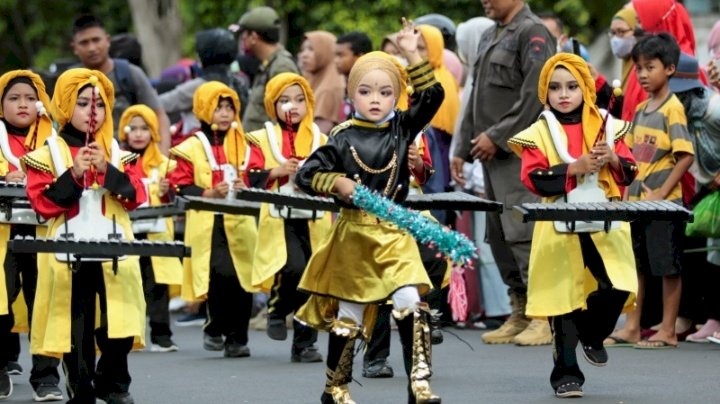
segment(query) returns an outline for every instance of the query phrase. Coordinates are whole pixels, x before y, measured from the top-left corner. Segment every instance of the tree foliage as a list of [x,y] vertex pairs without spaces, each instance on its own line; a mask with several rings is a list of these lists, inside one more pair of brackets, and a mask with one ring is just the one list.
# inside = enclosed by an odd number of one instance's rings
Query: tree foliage
[[[383,36],[398,30],[400,16],[414,18],[429,13],[438,12],[446,15],[457,23],[484,14],[479,0],[427,0],[410,2],[405,0],[318,0],[311,2],[303,0],[178,0],[185,30],[181,44],[166,44],[181,47],[183,55],[194,56],[194,33],[199,30],[214,27],[226,27],[237,20],[250,7],[267,4],[279,11],[284,22],[283,38],[287,38],[288,49],[296,52],[304,32],[319,29],[327,30],[336,34],[356,30],[367,32],[378,47]],[[0,47],[0,71],[16,68],[34,66],[45,69],[57,58],[73,57],[69,47],[72,22],[80,13],[93,13],[103,18],[110,34],[133,31],[128,0],[105,0],[101,2],[94,0],[57,1],[37,0],[1,0],[0,5],[0,33],[4,46]],[[606,29],[614,12],[624,5],[626,0],[587,1],[581,0],[527,0],[534,12],[553,11],[564,21],[568,32],[586,43]]]

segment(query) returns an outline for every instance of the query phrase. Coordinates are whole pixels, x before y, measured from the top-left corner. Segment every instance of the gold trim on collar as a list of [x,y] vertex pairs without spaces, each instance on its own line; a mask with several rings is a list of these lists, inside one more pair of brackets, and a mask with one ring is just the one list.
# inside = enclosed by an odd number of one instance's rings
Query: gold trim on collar
[[362,120],[356,118],[352,118],[351,120],[353,125],[369,128],[378,129],[383,129],[389,127],[391,121],[387,121],[380,124],[376,124],[368,121]]

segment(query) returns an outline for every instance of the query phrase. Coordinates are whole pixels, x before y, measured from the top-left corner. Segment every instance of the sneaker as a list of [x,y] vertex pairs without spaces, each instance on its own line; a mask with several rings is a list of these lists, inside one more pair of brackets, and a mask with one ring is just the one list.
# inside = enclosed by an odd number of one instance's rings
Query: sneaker
[[555,391],[555,396],[560,398],[564,398],[583,397],[584,394],[581,387],[579,383],[575,382],[571,382],[560,385]]
[[6,370],[0,370],[0,400],[8,398],[12,395],[13,389],[13,384],[11,379]]
[[22,375],[23,373],[23,369],[21,365],[17,362],[15,361],[8,361],[7,366],[7,373],[10,375]]
[[362,376],[368,378],[391,378],[394,376],[394,372],[391,366],[388,364],[386,359],[377,359],[363,365],[363,369]]
[[592,365],[595,366],[602,367],[606,365],[608,360],[608,355],[607,351],[603,346],[599,349],[595,349],[589,346],[582,345],[584,358]]
[[224,350],[224,357],[233,358],[249,357],[251,353],[248,346],[237,343],[230,343],[225,345]]
[[272,318],[268,318],[267,323],[267,328],[266,332],[269,337],[274,340],[283,341],[287,339],[287,327],[285,319]]
[[168,306],[169,311],[172,312],[179,312],[183,309],[188,306],[187,302],[180,297],[175,297],[171,299],[170,300]]
[[206,315],[198,313],[195,314],[189,313],[175,320],[174,324],[179,327],[196,326],[201,326],[205,324],[206,320]]
[[178,346],[175,344],[169,336],[160,336],[151,338],[152,342],[151,349],[150,347],[151,352],[174,352],[178,350]]
[[210,334],[204,333],[203,338],[203,349],[210,351],[222,351],[225,347],[224,340],[222,336],[211,336]]
[[96,397],[101,400],[105,401],[108,404],[134,404],[134,400],[132,396],[131,396],[129,392],[116,392],[108,393],[96,392]]
[[323,357],[318,351],[317,347],[313,346],[306,347],[297,352],[293,349],[291,356],[291,362],[298,363],[314,363],[323,361]]
[[33,400],[37,402],[56,401],[62,401],[64,398],[62,392],[57,385],[49,384],[42,384],[34,388],[33,396]]

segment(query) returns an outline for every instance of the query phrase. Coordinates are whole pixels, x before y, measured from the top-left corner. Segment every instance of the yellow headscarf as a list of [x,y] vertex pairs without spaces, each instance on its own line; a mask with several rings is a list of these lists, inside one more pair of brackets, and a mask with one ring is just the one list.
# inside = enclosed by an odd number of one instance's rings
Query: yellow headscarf
[[353,66],[348,77],[348,95],[352,98],[361,79],[369,72],[377,69],[386,72],[389,76],[393,84],[394,91],[397,96],[396,107],[402,110],[406,110],[408,106],[408,95],[407,91],[408,75],[406,70],[394,56],[381,51],[374,51],[365,54],[358,59]]
[[60,75],[56,83],[50,106],[50,113],[61,129],[70,122],[72,117],[80,90],[87,85],[93,86],[98,92],[105,105],[105,120],[95,132],[95,140],[105,152],[108,159],[111,154],[110,149],[113,137],[112,111],[114,102],[114,88],[112,82],[100,71],[81,68],[74,68],[66,71]]
[[[26,77],[31,81],[37,93],[39,101],[42,103],[44,108],[49,108],[50,102],[44,83],[39,75],[29,70],[13,70],[0,76],[0,97],[2,97],[7,89],[8,84],[14,79],[20,77]],[[46,111],[35,122],[29,129],[25,142],[25,146],[28,150],[32,150],[37,147],[41,146],[45,143],[45,139],[51,135],[52,131],[52,122]],[[0,103],[0,118],[4,118],[4,113],[2,109],[2,103]]]
[[265,109],[271,120],[278,121],[277,111],[275,106],[282,93],[288,88],[293,85],[298,85],[304,94],[307,108],[307,113],[302,119],[299,126],[297,136],[295,140],[295,147],[296,153],[300,156],[308,156],[311,152],[311,147],[313,138],[314,106],[315,102],[314,95],[309,83],[304,77],[294,73],[285,72],[279,74],[274,77],[266,84],[264,100]]
[[193,99],[193,112],[200,121],[205,123],[211,126],[214,113],[218,106],[221,98],[228,98],[232,100],[235,112],[234,122],[237,124],[236,128],[229,128],[226,137],[226,153],[229,163],[238,169],[244,162],[246,146],[245,136],[239,115],[240,107],[240,102],[237,93],[232,89],[223,83],[216,81],[210,81],[203,84],[196,89]]
[[[538,97],[543,105],[548,105],[547,97],[549,84],[554,71],[561,66],[567,69],[577,80],[583,95],[582,118],[583,140],[583,154],[588,153],[593,146],[603,122],[602,115],[595,104],[596,98],[595,82],[585,61],[579,56],[568,53],[558,53],[546,61],[540,74],[538,85]],[[605,165],[599,173],[599,181],[609,197],[621,197],[620,192],[610,172],[609,165]],[[606,134],[610,147],[614,147],[613,134]]]
[[163,156],[158,146],[160,141],[159,129],[159,125],[156,113],[148,106],[141,104],[131,106],[124,111],[120,119],[118,128],[119,140],[123,142],[127,139],[126,127],[129,128],[130,122],[134,117],[138,116],[143,119],[149,128],[151,136],[151,139],[142,156],[142,162],[143,170],[146,175],[150,175],[152,169],[160,166],[163,162]]
[[456,120],[460,110],[459,90],[459,86],[455,78],[445,66],[443,57],[444,41],[442,34],[438,29],[433,26],[427,25],[420,25],[416,27],[420,32],[426,44],[428,55],[428,60],[433,69],[435,77],[442,86],[445,93],[444,99],[440,107],[431,121],[430,126],[437,128],[450,135],[454,134]]
[[[628,24],[630,29],[635,30],[637,26],[638,22],[637,14],[635,10],[632,6],[628,6],[619,10],[613,17],[613,19],[618,19],[623,21]],[[628,54],[628,57],[622,60],[621,74],[622,80],[622,88],[625,89],[628,77],[632,68],[634,64],[632,59]]]

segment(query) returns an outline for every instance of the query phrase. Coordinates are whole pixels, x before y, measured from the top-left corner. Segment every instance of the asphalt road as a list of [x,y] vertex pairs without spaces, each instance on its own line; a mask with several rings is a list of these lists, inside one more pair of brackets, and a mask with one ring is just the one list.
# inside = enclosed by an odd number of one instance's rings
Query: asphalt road
[[[271,340],[261,331],[250,331],[251,358],[224,359],[221,352],[207,352],[202,349],[200,327],[175,328],[175,340],[181,350],[174,353],[137,352],[130,355],[132,380],[131,391],[137,403],[318,403],[324,384],[325,367],[323,363],[307,364],[290,363],[290,341],[280,342]],[[593,368],[580,357],[580,365],[586,375],[585,396],[580,401],[587,404],[596,403],[634,404],[720,403],[720,345],[681,343],[678,349],[648,351],[629,348],[610,349],[610,363],[604,368]],[[434,374],[431,387],[447,403],[556,403],[561,400],[554,397],[548,381],[551,367],[551,350],[549,346],[539,347],[493,346],[482,344],[479,331],[452,330],[472,346],[472,350],[453,336],[446,333],[444,344],[435,347],[433,362]],[[366,379],[361,376],[361,358],[355,358],[355,378],[363,385],[351,384],[352,397],[359,403],[406,403],[406,395],[399,340],[394,332],[391,361],[397,375],[391,379]],[[21,376],[13,376],[15,390],[8,403],[32,402],[32,392],[27,380],[30,363],[25,340],[21,362],[27,371]],[[319,345],[322,353],[326,350],[327,336],[321,333]]]

